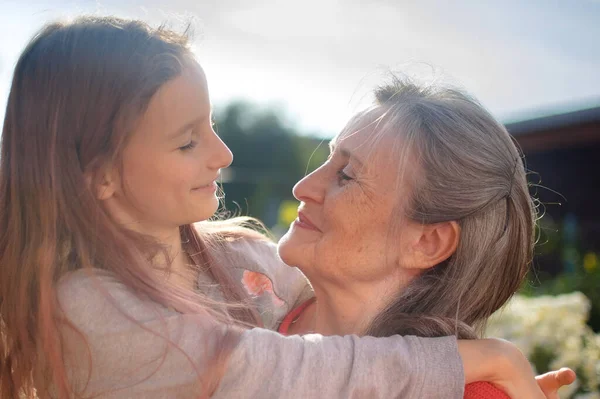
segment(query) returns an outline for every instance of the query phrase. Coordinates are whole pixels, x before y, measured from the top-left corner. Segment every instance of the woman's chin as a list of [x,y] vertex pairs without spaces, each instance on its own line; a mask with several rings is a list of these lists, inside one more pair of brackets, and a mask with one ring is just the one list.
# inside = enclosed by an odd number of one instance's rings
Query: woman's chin
[[300,251],[299,250],[298,245],[295,245],[293,237],[290,230],[278,241],[277,251],[279,256],[283,261],[285,263],[291,266],[297,266],[298,263],[301,263],[298,255]]

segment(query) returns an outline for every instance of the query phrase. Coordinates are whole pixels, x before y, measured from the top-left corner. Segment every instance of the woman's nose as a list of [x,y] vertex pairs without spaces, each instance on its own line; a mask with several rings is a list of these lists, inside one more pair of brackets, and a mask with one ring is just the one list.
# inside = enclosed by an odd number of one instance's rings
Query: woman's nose
[[306,176],[297,183],[296,184],[293,189],[293,194],[296,199],[303,202],[311,202],[322,203],[323,201],[326,185],[326,181],[323,166],[322,166]]

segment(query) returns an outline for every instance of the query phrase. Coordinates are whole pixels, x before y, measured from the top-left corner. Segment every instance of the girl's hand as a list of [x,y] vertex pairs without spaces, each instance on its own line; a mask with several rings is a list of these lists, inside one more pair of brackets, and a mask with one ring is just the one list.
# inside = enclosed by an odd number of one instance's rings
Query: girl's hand
[[[528,360],[514,344],[500,339],[482,339],[480,340],[458,340],[458,346],[459,352],[462,357],[466,384],[477,381],[487,381],[497,386],[512,398],[517,399],[546,399],[544,392],[538,384]],[[546,377],[542,380],[545,387],[547,384],[551,392],[554,386]]]
[[546,399],[559,399],[557,390],[563,386],[572,384],[576,380],[576,375],[574,371],[568,368],[562,368],[557,371],[552,371],[539,376],[535,377],[540,388],[546,397]]

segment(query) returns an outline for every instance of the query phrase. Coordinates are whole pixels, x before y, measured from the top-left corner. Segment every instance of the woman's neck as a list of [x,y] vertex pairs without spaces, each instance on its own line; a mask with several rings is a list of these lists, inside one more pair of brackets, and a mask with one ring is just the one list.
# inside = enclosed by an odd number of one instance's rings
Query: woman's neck
[[376,315],[380,313],[390,301],[394,294],[398,293],[401,288],[398,283],[398,279],[390,277],[380,282],[371,282],[363,284],[356,284],[351,287],[341,287],[333,285],[327,285],[313,284],[317,301],[301,314],[290,333],[300,334],[309,332],[313,332],[325,335],[338,335],[363,334],[366,329]]

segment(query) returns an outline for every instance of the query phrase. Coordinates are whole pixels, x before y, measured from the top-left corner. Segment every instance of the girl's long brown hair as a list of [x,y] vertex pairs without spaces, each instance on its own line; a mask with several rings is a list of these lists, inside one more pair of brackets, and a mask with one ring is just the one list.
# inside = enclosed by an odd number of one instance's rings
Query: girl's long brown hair
[[[238,320],[252,324],[259,323],[256,314],[243,306],[231,306],[228,314],[216,313],[214,301],[200,293],[186,292],[163,281],[149,266],[149,260],[168,250],[150,238],[115,225],[93,195],[85,179],[108,162],[118,165],[128,134],[158,88],[181,73],[185,60],[191,57],[185,34],[180,35],[163,28],[154,29],[141,22],[110,18],[84,17],[69,23],[54,23],[41,30],[24,50],[15,68],[2,134],[0,174],[0,398],[47,396],[50,387],[65,398],[74,396],[63,365],[58,326],[61,322],[55,289],[58,280],[68,272],[82,268],[97,268],[110,271],[136,293],[182,312],[200,313],[205,310],[226,321]],[[212,261],[209,249],[219,245],[218,234],[201,233],[190,225],[180,228],[187,249],[199,268],[210,274],[220,284],[229,303],[243,303],[244,297],[224,269]]]

